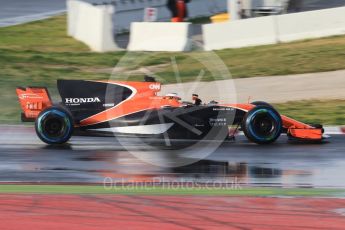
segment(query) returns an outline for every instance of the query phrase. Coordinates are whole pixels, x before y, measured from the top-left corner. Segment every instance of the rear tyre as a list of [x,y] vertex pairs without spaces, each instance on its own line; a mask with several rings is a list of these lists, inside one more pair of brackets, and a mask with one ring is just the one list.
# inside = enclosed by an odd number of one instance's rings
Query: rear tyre
[[258,144],[268,144],[272,143],[277,140],[280,136],[282,132],[283,127],[282,126],[282,120],[280,115],[273,107],[263,106],[257,106],[249,111],[244,117],[242,125],[242,128],[245,135],[249,140]]
[[52,106],[42,111],[37,118],[35,123],[35,127],[36,133],[40,139],[44,142],[48,144],[61,144],[65,143],[69,140],[73,133],[74,123],[72,118],[69,112],[65,109],[61,107],[57,106]]

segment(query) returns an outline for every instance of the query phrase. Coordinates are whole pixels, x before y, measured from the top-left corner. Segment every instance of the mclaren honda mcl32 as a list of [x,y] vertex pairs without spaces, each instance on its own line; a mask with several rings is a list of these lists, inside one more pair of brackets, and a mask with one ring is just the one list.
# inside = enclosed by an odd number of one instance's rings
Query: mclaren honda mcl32
[[321,141],[323,137],[323,129],[321,125],[309,125],[279,114],[270,104],[263,102],[257,102],[245,104],[223,104],[214,102],[197,106],[190,103],[181,102],[180,98],[175,94],[161,96],[157,94],[161,88],[161,84],[151,79],[144,82],[115,81],[57,80],[57,86],[62,102],[53,104],[47,89],[43,87],[18,87],[16,90],[22,110],[22,121],[34,121],[37,135],[44,142],[48,144],[62,144],[68,141],[72,135],[88,135],[93,136],[106,135],[131,135],[155,138],[190,139],[225,140],[229,135],[229,127],[239,127],[250,141],[259,144],[267,144],[272,143],[280,137],[281,133],[285,133],[291,138],[306,141]]

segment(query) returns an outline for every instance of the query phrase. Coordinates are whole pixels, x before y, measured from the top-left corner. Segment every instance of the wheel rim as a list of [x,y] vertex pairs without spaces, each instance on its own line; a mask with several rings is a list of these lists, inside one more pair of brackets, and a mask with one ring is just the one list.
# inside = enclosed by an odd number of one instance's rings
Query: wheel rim
[[260,136],[269,136],[274,132],[275,128],[275,123],[272,119],[271,117],[266,114],[259,114],[258,116],[253,119],[253,126]]
[[54,138],[63,136],[64,132],[65,134],[66,127],[65,122],[63,118],[58,116],[50,115],[51,116],[47,116],[46,118],[43,122],[43,132],[50,137]]

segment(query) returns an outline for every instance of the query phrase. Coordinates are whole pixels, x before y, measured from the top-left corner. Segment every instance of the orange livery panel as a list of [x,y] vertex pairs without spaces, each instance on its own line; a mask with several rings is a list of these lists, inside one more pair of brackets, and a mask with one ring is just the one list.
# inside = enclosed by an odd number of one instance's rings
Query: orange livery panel
[[22,120],[25,121],[31,121],[36,119],[41,111],[48,107],[52,106],[52,104],[50,96],[47,89],[43,87],[25,87],[27,88],[18,87],[16,90],[17,95],[23,112],[22,115]]

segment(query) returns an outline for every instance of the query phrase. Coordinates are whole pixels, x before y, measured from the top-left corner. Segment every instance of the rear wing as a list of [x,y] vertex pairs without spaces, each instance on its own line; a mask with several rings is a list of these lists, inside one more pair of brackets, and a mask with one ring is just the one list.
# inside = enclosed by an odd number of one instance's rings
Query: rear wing
[[28,87],[24,88],[19,86],[16,90],[16,91],[22,111],[23,111],[21,115],[21,120],[24,122],[35,121],[41,111],[48,107],[52,106],[52,101],[48,91],[47,88],[43,87]]

